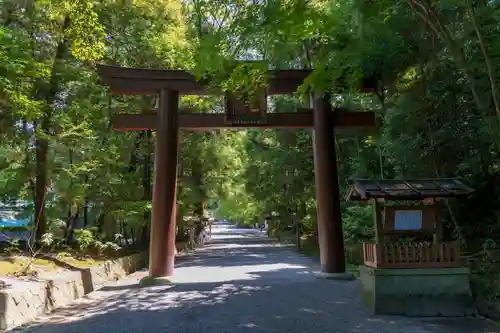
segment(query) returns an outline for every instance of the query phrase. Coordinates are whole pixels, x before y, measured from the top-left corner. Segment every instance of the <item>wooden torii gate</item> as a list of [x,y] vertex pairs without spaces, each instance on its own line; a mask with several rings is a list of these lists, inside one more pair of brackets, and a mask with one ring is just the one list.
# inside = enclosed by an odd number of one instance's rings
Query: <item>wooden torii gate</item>
[[334,275],[345,273],[345,264],[337,165],[336,160],[334,128],[351,127],[375,127],[374,112],[353,112],[337,109],[333,110],[328,97],[317,95],[313,100],[313,108],[304,108],[292,113],[267,113],[267,94],[293,94],[310,74],[312,70],[277,70],[268,72],[267,90],[261,94],[253,105],[245,104],[234,95],[226,94],[226,114],[193,113],[186,109],[179,108],[179,95],[203,95],[207,93],[205,84],[196,80],[192,74],[181,70],[158,70],[99,65],[98,72],[103,82],[109,85],[111,92],[117,94],[159,94],[159,110],[153,113],[141,114],[121,114],[112,116],[112,126],[118,130],[156,130],[155,162],[152,207],[149,271],[150,277],[164,277],[173,275],[174,268],[176,221],[176,200],[179,129],[192,130],[224,128],[312,128],[315,172],[317,211],[321,269],[323,273]]

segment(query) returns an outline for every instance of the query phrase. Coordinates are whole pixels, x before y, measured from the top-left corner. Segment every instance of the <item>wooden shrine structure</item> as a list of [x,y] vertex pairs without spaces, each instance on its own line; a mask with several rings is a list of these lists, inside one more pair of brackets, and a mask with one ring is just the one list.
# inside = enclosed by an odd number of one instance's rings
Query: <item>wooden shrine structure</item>
[[184,95],[203,95],[209,93],[207,82],[200,82],[190,73],[180,70],[162,70],[144,69],[99,65],[98,71],[102,81],[110,87],[110,91],[115,94],[159,94],[159,109],[151,113],[139,114],[121,114],[112,116],[112,126],[118,130],[156,130],[156,140],[149,269],[150,277],[172,276],[174,268],[176,220],[176,196],[179,135],[179,130],[207,130],[221,128],[310,128],[314,130],[313,139],[317,208],[321,263],[322,271],[326,273],[345,273],[344,251],[335,146],[334,128],[357,127],[375,127],[375,115],[371,112],[352,112],[340,109],[333,110],[328,96],[317,95],[313,94],[312,108],[304,108],[292,113],[267,112],[267,96],[275,94],[293,94],[310,74],[311,70],[277,70],[267,73],[267,88],[254,96],[251,101],[244,100],[234,93],[219,92],[226,95],[226,109],[224,114],[200,113],[179,106],[179,96]]
[[[364,260],[366,266],[377,268],[405,268],[460,267],[460,245],[456,242],[443,242],[442,235],[442,225],[438,215],[439,205],[437,200],[444,198],[452,198],[470,195],[474,191],[457,179],[428,179],[424,180],[356,180],[351,187],[348,195],[351,200],[369,201],[373,208],[375,243],[364,243]],[[412,237],[433,239],[433,241],[401,243],[397,241],[405,237]],[[405,203],[399,205],[396,201],[404,201]]]
[[360,276],[363,286],[364,299],[376,314],[399,314],[419,316],[450,316],[474,314],[475,310],[469,285],[469,272],[467,267],[463,267],[460,250],[460,242],[443,238],[443,226],[440,217],[440,200],[468,196],[474,191],[457,179],[424,179],[422,180],[355,180],[348,191],[348,199],[369,202],[372,206],[374,225],[374,242],[363,244],[364,265],[360,267]]

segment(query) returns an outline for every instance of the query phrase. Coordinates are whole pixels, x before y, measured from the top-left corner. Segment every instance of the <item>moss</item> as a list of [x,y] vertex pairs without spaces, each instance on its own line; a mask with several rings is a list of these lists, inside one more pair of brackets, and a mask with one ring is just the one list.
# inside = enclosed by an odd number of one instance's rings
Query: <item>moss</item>
[[21,270],[22,270],[23,266],[21,264],[8,262],[6,261],[1,261],[0,264],[0,276],[5,276],[13,274]]
[[73,257],[65,257],[60,260],[72,266],[79,268],[90,268],[96,266],[105,262],[107,260],[99,259],[85,258],[81,259]]
[[[64,252],[50,254],[55,257],[60,261],[77,268],[91,268],[104,263],[109,258],[99,257],[92,258],[92,257],[79,258],[75,254]],[[21,254],[13,256],[7,256],[2,260],[0,262],[0,276],[9,276],[22,271],[30,261],[30,258],[28,254]],[[60,265],[50,259],[44,258],[35,258],[32,262],[33,270],[49,272],[55,271]]]
[[[15,256],[6,258],[0,262],[0,276],[8,276],[23,271],[30,261],[30,258],[26,256]],[[33,270],[52,271],[56,270],[57,266],[53,263],[48,260],[37,258],[32,261]]]
[[34,265],[50,265],[52,264],[49,260],[38,258],[36,258],[33,262]]

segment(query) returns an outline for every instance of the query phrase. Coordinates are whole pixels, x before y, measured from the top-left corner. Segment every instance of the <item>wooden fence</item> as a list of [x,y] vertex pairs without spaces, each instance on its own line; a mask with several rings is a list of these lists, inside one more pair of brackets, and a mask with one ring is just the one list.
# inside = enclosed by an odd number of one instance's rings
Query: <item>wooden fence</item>
[[460,247],[458,243],[449,243],[433,244],[429,243],[397,244],[377,244],[363,243],[364,262],[366,266],[377,268],[438,268],[461,267],[462,265],[460,254]]

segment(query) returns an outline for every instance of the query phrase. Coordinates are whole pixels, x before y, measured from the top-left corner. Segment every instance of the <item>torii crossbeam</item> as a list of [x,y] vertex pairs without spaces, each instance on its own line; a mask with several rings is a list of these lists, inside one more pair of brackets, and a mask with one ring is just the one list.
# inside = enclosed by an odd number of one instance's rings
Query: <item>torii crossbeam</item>
[[[295,113],[272,113],[266,114],[266,123],[248,124],[240,124],[236,125],[227,123],[225,114],[201,113],[189,112],[188,109],[180,109],[179,118],[179,128],[187,130],[207,130],[221,128],[272,128],[276,129],[281,128],[313,128],[313,109],[301,108]],[[114,129],[127,131],[134,130],[147,130],[156,129],[158,117],[157,111],[139,114],[120,114],[112,116],[112,124]],[[338,109],[336,109],[333,115],[334,128],[352,127],[371,127],[375,122],[374,114],[371,112],[354,112]]]
[[345,261],[340,206],[340,199],[336,158],[334,128],[353,127],[375,127],[374,112],[353,112],[339,109],[333,110],[328,97],[316,96],[313,101],[313,109],[303,108],[294,113],[267,113],[266,98],[267,94],[292,94],[310,74],[312,70],[284,70],[272,71],[268,73],[267,91],[262,93],[255,105],[242,104],[240,100],[228,94],[226,98],[226,114],[196,113],[187,109],[179,108],[179,95],[205,95],[207,83],[198,81],[189,72],[178,70],[162,70],[127,68],[99,65],[98,70],[101,79],[109,86],[112,93],[121,94],[159,94],[159,111],[142,114],[121,114],[113,116],[112,121],[113,127],[118,130],[139,130],[156,129],[156,142],[150,249],[149,275],[153,277],[171,276],[174,271],[175,237],[176,225],[176,195],[178,148],[178,135],[180,129],[191,130],[207,130],[221,128],[313,128],[313,140],[318,224],[322,273],[337,275],[345,273]]

